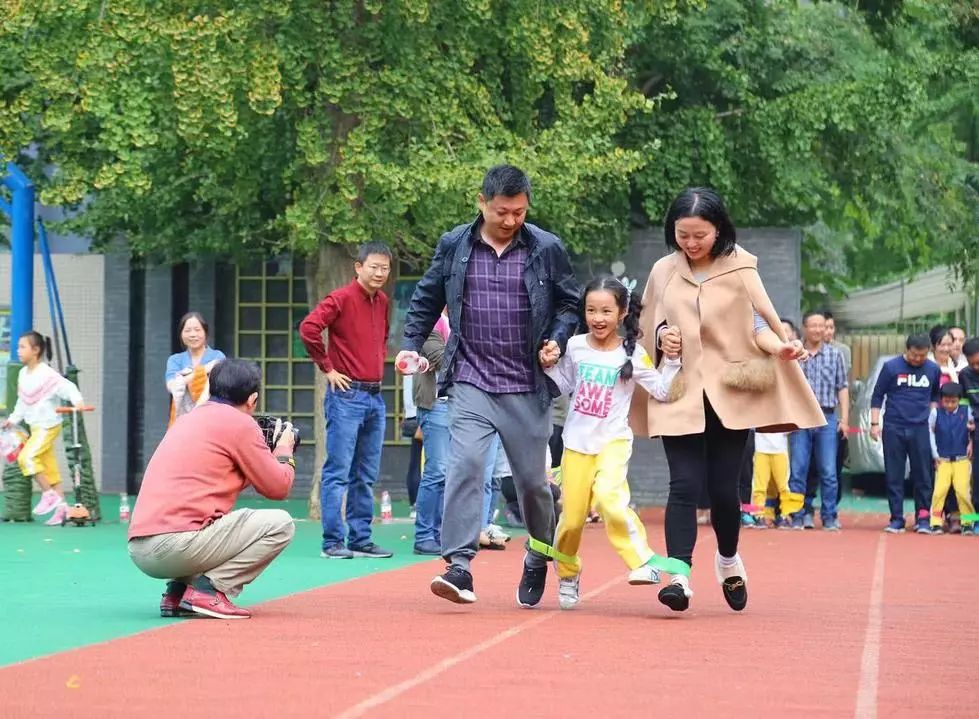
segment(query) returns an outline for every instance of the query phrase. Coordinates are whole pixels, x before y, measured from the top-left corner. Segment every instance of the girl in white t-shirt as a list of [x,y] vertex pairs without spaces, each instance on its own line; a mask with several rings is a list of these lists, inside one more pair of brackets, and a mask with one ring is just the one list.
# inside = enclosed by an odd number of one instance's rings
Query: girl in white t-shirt
[[[589,333],[573,336],[558,364],[545,371],[564,394],[573,393],[563,433],[564,451],[561,465],[563,509],[555,534],[560,608],[571,609],[579,602],[580,562],[576,557],[589,509],[593,501],[604,521],[609,540],[630,569],[629,584],[658,584],[660,574],[650,561],[656,556],[648,546],[644,526],[630,506],[627,472],[634,438],[628,422],[632,394],[637,382],[657,400],[666,402],[671,381],[680,367],[679,357],[667,359],[662,372],[656,369],[646,351],[638,344],[641,300],[614,277],[602,277],[590,282],[582,295],[581,314]],[[622,325],[624,338],[618,333]]]
[[34,477],[42,489],[41,499],[32,511],[37,516],[55,512],[45,524],[60,525],[67,511],[54,446],[62,427],[62,420],[55,410],[65,400],[77,407],[83,403],[78,387],[49,366],[44,360],[50,357],[50,348],[45,338],[38,332],[32,331],[20,336],[17,347],[18,358],[23,365],[18,374],[18,398],[11,416],[3,423],[4,428],[24,422],[30,429],[30,436],[16,459],[25,478]]

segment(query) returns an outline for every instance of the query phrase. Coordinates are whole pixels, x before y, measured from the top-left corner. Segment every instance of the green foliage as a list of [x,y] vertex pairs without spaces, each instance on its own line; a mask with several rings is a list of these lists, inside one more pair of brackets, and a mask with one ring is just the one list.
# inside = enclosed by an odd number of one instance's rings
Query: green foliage
[[621,244],[626,239],[630,178],[647,160],[653,139],[622,148],[616,138],[630,119],[649,114],[653,104],[629,85],[624,53],[647,21],[669,21],[678,3],[610,0],[584,2],[395,0],[323,0],[146,3],[142,0],[40,0],[30,3],[0,1],[0,151],[14,157],[31,145],[40,151],[35,167],[57,168],[42,184],[43,203],[87,208],[74,222],[104,245],[122,236],[136,255],[175,261],[201,252],[228,255],[289,249],[309,255],[323,242],[354,243],[373,238],[388,240],[404,253],[428,254],[440,232],[475,215],[475,191],[487,166],[504,160],[523,166],[535,179],[534,218],[560,233],[578,251]]
[[720,189],[740,225],[800,225],[806,228],[804,280],[810,299],[948,261],[967,271],[977,260],[975,178],[975,139],[970,159],[961,140],[976,123],[979,54],[967,36],[979,27],[979,17],[962,10],[973,3],[931,0],[871,4],[862,11],[852,3],[751,0],[715,0],[702,11],[685,12],[674,29],[650,23],[632,59],[637,82],[648,94],[672,91],[676,97],[664,101],[662,111],[634,119],[627,135],[633,143],[650,136],[660,139],[661,149],[635,179],[647,214],[658,220],[680,186],[711,185]]
[[535,0],[260,0],[147,3],[140,0],[0,0],[0,152],[33,166],[44,203],[85,209],[72,222],[103,245],[122,237],[134,254],[168,262],[207,253],[225,256],[293,250],[310,256],[324,243],[355,243],[372,237],[388,240],[405,256],[427,256],[439,232],[475,214],[474,192],[486,167],[502,160],[522,165],[535,179],[533,219],[559,232],[575,251],[608,257],[626,242],[631,211],[640,208],[657,223],[672,196],[683,186],[705,184],[721,189],[740,225],[793,225],[806,227],[804,281],[811,299],[948,261],[969,277],[979,276],[977,253],[979,130],[979,10],[971,0],[922,0],[802,3],[795,0],[610,0],[551,2]]

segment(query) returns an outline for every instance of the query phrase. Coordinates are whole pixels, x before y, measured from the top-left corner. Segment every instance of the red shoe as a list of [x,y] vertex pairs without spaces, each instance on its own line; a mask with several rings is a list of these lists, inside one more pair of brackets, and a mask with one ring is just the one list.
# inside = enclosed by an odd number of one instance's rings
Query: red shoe
[[188,586],[182,583],[170,582],[167,587],[167,591],[162,596],[160,604],[160,616],[169,618],[193,616],[195,612],[184,609],[180,606],[182,597]]
[[212,593],[197,590],[189,584],[179,604],[180,608],[202,615],[222,619],[246,619],[251,617],[251,613],[247,610],[236,606],[228,600],[224,593],[216,590]]

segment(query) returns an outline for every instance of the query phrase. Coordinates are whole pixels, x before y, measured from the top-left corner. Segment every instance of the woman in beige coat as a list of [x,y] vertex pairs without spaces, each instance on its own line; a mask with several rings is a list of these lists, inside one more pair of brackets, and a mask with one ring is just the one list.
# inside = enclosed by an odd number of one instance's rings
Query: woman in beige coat
[[[747,604],[746,571],[737,550],[740,526],[738,474],[749,429],[778,432],[824,425],[824,416],[796,360],[807,357],[800,342],[787,340],[781,323],[757,273],[757,259],[736,244],[735,228],[720,197],[712,189],[686,189],[672,204],[665,220],[665,240],[674,253],[655,263],[644,291],[642,325],[648,352],[658,360],[664,350],[682,349],[683,368],[674,384],[670,404],[655,402],[637,392],[633,407],[633,427],[637,435],[662,436],[670,471],[669,497],[666,512],[666,545],[669,556],[690,565],[697,534],[696,509],[699,492],[706,482],[711,504],[711,522],[718,542],[714,572],[730,608],[740,611]],[[689,577],[675,573],[671,583],[659,592],[660,601],[675,611],[687,610],[692,594]]]

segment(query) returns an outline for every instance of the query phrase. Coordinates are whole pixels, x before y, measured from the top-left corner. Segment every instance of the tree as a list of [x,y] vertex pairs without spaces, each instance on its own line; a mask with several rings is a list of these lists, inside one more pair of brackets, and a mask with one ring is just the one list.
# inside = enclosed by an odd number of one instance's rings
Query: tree
[[954,1],[910,0],[899,3],[859,3],[719,0],[682,13],[676,29],[650,23],[631,58],[637,83],[648,94],[671,92],[659,112],[633,118],[630,138],[658,137],[662,148],[637,176],[637,187],[648,217],[658,219],[679,187],[706,184],[719,188],[741,224],[798,225],[805,227],[804,280],[809,301],[948,261],[967,273],[977,264],[975,152],[969,158],[962,142],[975,128],[979,58],[974,40],[979,22],[972,4]]
[[630,85],[624,53],[644,25],[674,19],[677,2],[604,0],[545,3],[535,1],[322,0],[145,3],[140,0],[39,0],[33,3],[0,1],[0,151],[12,157],[33,148],[36,178],[43,168],[54,168],[40,184],[43,203],[83,208],[72,222],[103,246],[122,236],[135,256],[166,263],[204,254],[236,257],[289,250],[306,256],[311,303],[349,278],[349,246],[374,237],[389,241],[400,255],[427,256],[440,232],[475,215],[474,193],[487,166],[505,160],[522,165],[535,179],[534,218],[562,235],[574,251],[617,246],[626,241],[630,178],[645,162],[656,142],[652,134],[624,149],[616,139],[629,119],[649,114],[654,104]]

